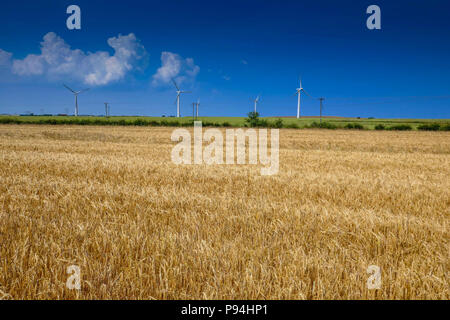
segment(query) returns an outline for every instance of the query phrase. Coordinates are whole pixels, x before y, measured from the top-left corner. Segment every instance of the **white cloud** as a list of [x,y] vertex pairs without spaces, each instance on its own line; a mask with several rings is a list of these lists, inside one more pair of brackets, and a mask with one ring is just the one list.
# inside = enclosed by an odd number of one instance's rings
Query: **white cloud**
[[156,74],[153,77],[153,85],[167,84],[172,80],[170,79],[175,79],[179,84],[187,80],[192,80],[196,77],[200,70],[199,66],[195,65],[193,58],[188,58],[184,59],[179,55],[174,53],[168,52],[162,52],[161,57],[161,62],[162,66],[158,69]]
[[133,33],[125,36],[120,35],[116,37],[109,38],[107,41],[110,47],[114,48],[114,54],[110,55],[108,52],[102,51],[84,53],[81,49],[71,49],[69,45],[61,38],[51,31],[45,35],[42,43],[41,41],[41,54],[38,55],[30,54],[21,60],[13,60],[12,72],[18,75],[24,76],[33,75],[46,75],[52,79],[58,79],[69,76],[73,79],[91,85],[105,85],[124,78],[128,72],[138,69],[140,64],[145,61],[147,54],[146,50]]
[[3,66],[9,66],[11,62],[12,53],[10,53],[1,49],[0,50],[0,67]]

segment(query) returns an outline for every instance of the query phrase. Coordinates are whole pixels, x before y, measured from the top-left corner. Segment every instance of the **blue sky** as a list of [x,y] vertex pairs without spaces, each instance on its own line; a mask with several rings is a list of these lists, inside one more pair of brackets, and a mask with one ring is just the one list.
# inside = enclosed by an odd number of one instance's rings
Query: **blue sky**
[[[314,97],[326,97],[324,115],[387,118],[450,118],[450,4],[446,1],[347,1],[252,1],[248,0],[208,1],[147,1],[53,0],[30,1],[18,0],[2,3],[0,38],[0,113],[22,113],[29,111],[36,113],[73,113],[74,105],[73,97],[61,84],[66,83],[75,89],[92,88],[79,97],[80,114],[103,114],[105,100],[110,102],[112,115],[174,115],[176,111],[174,89],[170,82],[171,77],[178,79],[183,89],[193,92],[182,96],[182,116],[192,115],[192,102],[201,99],[201,116],[243,116],[252,109],[251,97],[262,94],[259,112],[264,116],[294,116],[296,112],[295,90],[298,85],[298,76],[302,75],[304,88]],[[73,3],[81,7],[81,30],[68,30],[66,26],[66,8]],[[381,7],[382,30],[366,29],[367,7],[373,4]],[[318,115],[318,100],[304,97],[302,115]]]

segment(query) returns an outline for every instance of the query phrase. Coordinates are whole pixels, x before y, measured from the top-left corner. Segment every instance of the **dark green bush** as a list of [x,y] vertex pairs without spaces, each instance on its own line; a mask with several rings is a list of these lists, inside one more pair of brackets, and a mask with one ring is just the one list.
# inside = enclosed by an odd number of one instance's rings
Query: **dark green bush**
[[222,125],[224,127],[231,127],[231,124],[228,122],[223,122]]
[[276,120],[272,123],[272,127],[277,128],[282,128],[283,126],[283,121],[282,119],[278,119]]
[[358,123],[350,123],[344,126],[344,128],[348,129],[352,129],[363,130],[364,128],[364,126]]
[[8,124],[17,123],[15,119],[9,118],[0,118],[0,123],[3,124]]
[[442,128],[441,127],[439,123],[433,123],[429,124],[425,124],[418,126],[418,128],[416,129],[423,131],[438,131]]
[[314,121],[308,126],[305,127],[312,128],[330,129],[337,129],[337,126],[331,123],[327,122],[318,122]]
[[141,119],[137,119],[133,121],[132,124],[136,126],[144,126],[148,125],[148,122],[144,120]]
[[250,112],[246,115],[249,116],[245,119],[245,123],[250,127],[258,127],[260,123],[259,114],[258,112]]
[[177,127],[181,126],[181,123],[178,121],[170,121],[168,124],[170,125],[168,126]]
[[402,124],[400,125],[395,125],[388,128],[388,130],[401,131],[407,131],[412,130],[412,127],[410,125]]
[[386,129],[384,125],[382,124],[378,124],[375,126],[375,130],[385,130]]
[[297,129],[300,127],[295,123],[290,123],[285,126],[287,128],[293,129]]
[[150,120],[148,123],[149,126],[159,126],[160,124],[160,122],[154,120]]
[[258,123],[257,122],[257,127],[262,127],[266,128],[269,127],[269,124],[267,120],[265,119],[260,119]]

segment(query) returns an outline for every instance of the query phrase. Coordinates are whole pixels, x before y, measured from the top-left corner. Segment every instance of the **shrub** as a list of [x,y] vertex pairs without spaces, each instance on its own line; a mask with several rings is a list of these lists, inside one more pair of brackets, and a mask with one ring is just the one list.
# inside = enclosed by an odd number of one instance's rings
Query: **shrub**
[[313,122],[311,126],[311,127],[315,128],[330,129],[337,129],[337,126],[331,123],[327,122]]
[[139,126],[144,126],[148,125],[147,121],[141,119],[137,119],[132,122],[134,124],[132,125]]
[[441,129],[441,128],[440,124],[436,123],[432,123],[430,124],[425,124],[418,126],[418,128],[416,129],[423,131],[437,131]]
[[148,125],[153,126],[159,126],[160,124],[158,121],[152,120],[148,122]]
[[228,122],[223,122],[222,125],[224,127],[231,127],[231,124]]
[[173,127],[177,127],[181,126],[181,123],[178,121],[172,121],[168,122],[168,125]]
[[108,123],[108,122],[101,119],[96,119],[92,122],[94,122],[94,124],[99,125],[107,125]]
[[269,127],[269,124],[267,120],[265,119],[260,119],[259,117],[259,113],[255,112],[250,112],[245,120],[245,126],[248,127]]
[[265,119],[260,119],[257,124],[257,127],[269,127],[269,124],[267,120]]
[[412,127],[410,125],[404,124],[400,124],[402,125],[397,125],[389,127],[388,130],[401,131],[407,131],[412,130]]
[[274,128],[282,128],[283,126],[283,121],[282,119],[278,119],[277,120],[276,119],[272,125]]
[[287,128],[293,129],[297,129],[300,127],[295,123],[290,123],[285,126]]
[[309,128],[314,128],[331,129],[337,129],[337,126],[328,122],[317,122],[315,121],[308,125],[304,127]]
[[441,130],[444,131],[450,131],[450,123],[446,123],[445,125],[442,125]]
[[259,114],[258,112],[250,112],[246,115],[249,116],[245,119],[245,123],[248,124],[249,127],[258,127],[260,123]]
[[375,130],[385,130],[386,129],[384,125],[382,124],[378,124],[375,126]]
[[18,124],[21,122],[14,120],[16,119],[8,118],[0,118],[0,123],[3,124],[9,124],[14,123]]
[[352,129],[363,130],[364,128],[364,126],[358,123],[349,123],[343,127],[347,129]]
[[214,123],[205,121],[206,122],[202,122],[202,126],[207,127],[213,127],[215,124]]

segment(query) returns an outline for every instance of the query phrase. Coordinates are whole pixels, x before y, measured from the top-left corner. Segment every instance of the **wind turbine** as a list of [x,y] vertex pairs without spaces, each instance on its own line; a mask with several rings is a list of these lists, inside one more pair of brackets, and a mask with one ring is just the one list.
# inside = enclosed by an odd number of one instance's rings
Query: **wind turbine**
[[63,86],[73,93],[75,96],[75,116],[78,116],[78,104],[77,100],[78,94],[80,94],[84,92],[89,90],[89,88],[81,90],[82,91],[75,91],[68,87],[67,85],[63,84]]
[[176,93],[177,91],[176,105],[177,103],[177,116],[179,119],[180,115],[180,95],[183,93],[192,93],[189,91],[181,91],[174,79],[172,79],[172,81],[175,86],[177,90]]
[[105,104],[105,117],[109,117],[110,110],[109,103],[107,102],[103,103]]
[[196,104],[196,119],[198,119],[199,109],[200,104],[200,100],[199,98]]
[[298,95],[298,100],[297,115],[297,119],[301,118],[300,117],[300,113],[301,99],[301,93],[303,92],[307,94],[309,97],[310,95],[305,91],[302,86],[302,82],[301,78],[299,79],[300,85],[298,89],[297,87],[296,93],[293,95]]
[[257,105],[260,99],[260,95],[259,94],[255,100],[251,100],[254,102],[254,111],[256,114],[257,110]]

